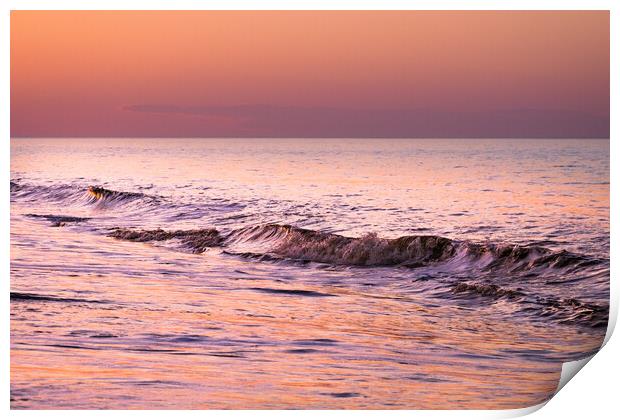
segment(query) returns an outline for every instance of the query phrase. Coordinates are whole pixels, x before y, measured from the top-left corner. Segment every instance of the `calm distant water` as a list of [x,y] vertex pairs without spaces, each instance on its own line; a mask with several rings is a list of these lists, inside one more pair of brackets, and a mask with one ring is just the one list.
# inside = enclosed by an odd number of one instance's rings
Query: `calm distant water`
[[609,301],[609,140],[147,139],[11,139],[11,407],[24,408],[521,408],[550,399],[558,383],[562,362],[582,358],[598,350],[605,334]]

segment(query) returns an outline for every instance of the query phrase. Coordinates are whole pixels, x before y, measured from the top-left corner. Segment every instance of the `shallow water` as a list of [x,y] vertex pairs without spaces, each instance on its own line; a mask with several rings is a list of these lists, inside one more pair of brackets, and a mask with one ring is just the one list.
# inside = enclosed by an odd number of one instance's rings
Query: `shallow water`
[[609,140],[151,139],[11,139],[11,407],[22,408],[520,408],[547,400],[556,388],[562,362],[582,358],[598,350],[605,333],[609,300]]

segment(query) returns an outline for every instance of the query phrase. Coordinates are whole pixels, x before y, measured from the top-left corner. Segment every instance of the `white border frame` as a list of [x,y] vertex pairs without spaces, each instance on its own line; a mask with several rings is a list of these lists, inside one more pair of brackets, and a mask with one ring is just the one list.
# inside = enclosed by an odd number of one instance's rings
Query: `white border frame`
[[[10,179],[10,69],[10,10],[164,10],[201,9],[224,10],[244,9],[257,10],[362,10],[367,9],[410,10],[610,10],[611,40],[611,68],[610,159],[610,178],[611,258],[611,279],[610,323],[605,340],[607,344],[615,326],[618,310],[618,281],[613,279],[616,269],[614,256],[618,255],[617,228],[618,214],[614,215],[618,190],[618,147],[611,139],[618,139],[620,115],[618,109],[618,77],[620,70],[618,59],[619,19],[620,8],[616,2],[604,0],[579,1],[535,0],[480,0],[474,1],[454,0],[416,1],[394,0],[327,1],[323,0],[288,2],[280,0],[230,0],[217,2],[194,0],[116,0],[100,1],[58,0],[53,2],[42,0],[9,0],[2,3],[0,16],[1,52],[3,58],[0,62],[0,89],[2,101],[0,116],[0,169]],[[0,296],[0,304],[4,310],[0,323],[2,334],[0,357],[3,375],[0,402],[1,411],[20,418],[29,418],[37,416],[71,418],[121,416],[166,418],[170,415],[186,418],[206,415],[200,411],[10,411],[10,330],[9,307],[10,250],[9,227],[10,220],[9,187],[6,180],[0,183],[1,201],[0,223],[2,278]],[[538,412],[535,416],[575,418],[598,416],[605,418],[609,412],[617,412],[616,389],[619,362],[614,354],[619,348],[616,339],[595,358],[591,370],[580,374],[587,377],[574,382],[549,402],[549,408]],[[324,411],[319,416],[347,418],[362,416],[366,418],[400,417],[437,418],[504,418],[524,415],[538,410],[542,405],[519,410],[480,411]],[[286,411],[249,411],[210,411],[206,413],[223,419],[259,417],[284,418],[293,413]],[[294,416],[314,418],[318,413],[311,411],[296,411]]]

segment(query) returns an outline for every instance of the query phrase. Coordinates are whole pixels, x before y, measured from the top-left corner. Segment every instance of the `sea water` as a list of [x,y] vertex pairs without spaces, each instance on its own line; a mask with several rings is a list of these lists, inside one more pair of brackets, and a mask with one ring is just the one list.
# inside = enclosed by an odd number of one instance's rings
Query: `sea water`
[[605,335],[609,304],[609,139],[109,139],[105,138],[35,139],[13,138],[11,144],[11,408],[203,408],[520,408],[546,401],[555,391],[563,362],[583,358],[597,351]]

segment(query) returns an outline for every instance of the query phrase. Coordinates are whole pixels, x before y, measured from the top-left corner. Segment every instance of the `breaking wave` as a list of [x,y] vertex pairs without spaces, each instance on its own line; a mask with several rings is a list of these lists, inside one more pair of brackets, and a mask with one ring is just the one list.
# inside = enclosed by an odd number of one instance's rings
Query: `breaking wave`
[[111,205],[119,203],[125,203],[142,199],[154,200],[156,197],[147,195],[142,193],[120,191],[116,191],[97,186],[89,186],[87,189],[88,202],[92,204],[107,205]]
[[530,315],[534,315],[540,318],[551,318],[562,323],[577,323],[587,325],[593,328],[606,328],[610,306],[586,303],[574,298],[561,298],[537,296],[528,294],[523,291],[504,288],[493,284],[487,284],[460,282],[452,287],[450,291],[455,298],[473,299],[506,300],[521,304],[520,312]]
[[454,269],[463,268],[474,268],[486,270],[504,269],[510,271],[519,271],[537,269],[575,269],[601,263],[598,259],[565,251],[555,252],[545,247],[497,244],[482,244],[430,235],[420,235],[404,236],[394,239],[384,239],[373,233],[356,238],[294,227],[287,225],[267,224],[240,229],[232,232],[224,241],[233,249],[237,247],[247,251],[255,244],[264,249],[263,253],[275,257],[339,265],[379,267],[384,266],[398,266],[410,268],[417,268],[440,263],[450,263]]
[[235,211],[245,208],[241,204],[223,199],[215,199],[208,203],[180,202],[167,197],[139,192],[115,190],[93,185],[88,186],[65,184],[43,185],[35,185],[11,180],[10,188],[11,192],[11,198],[27,202],[52,204],[61,206],[63,208],[70,207],[78,209],[113,212],[122,212],[123,217],[137,219],[157,217],[163,222],[172,222],[180,220],[197,219],[215,212],[228,212]]
[[[134,230],[118,226],[107,233],[111,237],[138,242],[147,242],[177,240],[192,252],[199,253],[210,247],[226,247],[226,252],[271,259],[284,259],[338,265],[369,267],[390,267],[395,266],[415,268],[438,264],[449,264],[452,270],[458,271],[464,268],[518,272],[539,269],[564,270],[575,270],[602,263],[599,259],[566,251],[556,251],[537,245],[517,245],[494,243],[480,243],[431,235],[411,235],[388,240],[373,232],[357,238],[280,224],[259,224],[233,230],[225,234],[212,227],[188,230]],[[100,207],[115,206],[131,203],[138,203],[140,210],[146,206],[162,206],[168,209],[165,198],[136,192],[117,191],[98,186],[80,187],[69,185],[35,186],[11,180],[11,197],[62,202],[64,208],[71,203]],[[88,217],[42,214],[30,214],[26,216],[49,220],[54,226],[89,221]]]
[[363,266],[387,266],[404,265],[417,266],[447,259],[454,254],[454,243],[449,239],[437,236],[407,236],[394,239],[383,239],[373,232],[357,238],[299,228],[287,225],[269,224],[249,227],[232,232],[227,241],[233,245],[240,245],[255,243],[262,244],[271,255],[290,259],[340,265]]
[[[574,281],[590,276],[608,282],[610,261],[563,250],[557,251],[537,244],[521,245],[488,242],[480,243],[434,235],[410,235],[389,239],[372,232],[357,238],[282,224],[258,224],[230,230],[219,227],[200,227],[186,230],[142,229],[97,225],[97,218],[62,215],[29,213],[27,217],[46,220],[56,227],[68,224],[82,224],[97,228],[87,231],[103,233],[112,238],[133,242],[160,243],[167,247],[198,254],[215,247],[236,257],[276,263],[289,262],[304,264],[311,263],[360,268],[385,267],[414,270],[421,269],[423,273],[442,273],[443,283],[438,283],[435,292],[440,299],[518,303],[519,312],[543,318],[598,327],[606,325],[609,307],[575,299],[541,295],[541,291],[554,293],[558,296],[566,296],[560,289],[513,288],[513,284],[525,285],[540,279],[548,285],[559,279]],[[117,220],[127,220],[129,214],[138,219],[147,214],[152,219],[153,215],[165,214],[174,205],[174,212],[168,212],[178,217],[181,205],[161,197],[133,192],[117,191],[95,186],[86,188],[69,185],[37,186],[10,181],[11,197],[26,200],[46,200],[61,204],[61,208],[69,208],[73,205],[116,209],[122,206],[125,211]],[[182,208],[190,215],[198,211],[221,211],[222,207],[195,207]],[[11,299],[37,298],[16,294]],[[160,225],[166,227],[168,218],[163,218]],[[147,208],[147,213],[135,212]]]
[[119,239],[136,242],[147,242],[177,240],[181,242],[182,246],[187,248],[194,253],[202,253],[208,248],[222,245],[223,240],[216,229],[179,230],[173,231],[165,231],[161,229],[151,230],[134,230],[122,228],[114,228],[107,236]]
[[100,207],[104,207],[127,203],[140,200],[144,203],[150,203],[157,204],[159,197],[151,196],[141,193],[109,190],[98,186],[89,186],[86,188],[73,185],[64,184],[48,185],[34,185],[26,183],[22,184],[15,181],[10,181],[10,188],[12,197],[32,201],[40,201],[79,206],[94,205]]

